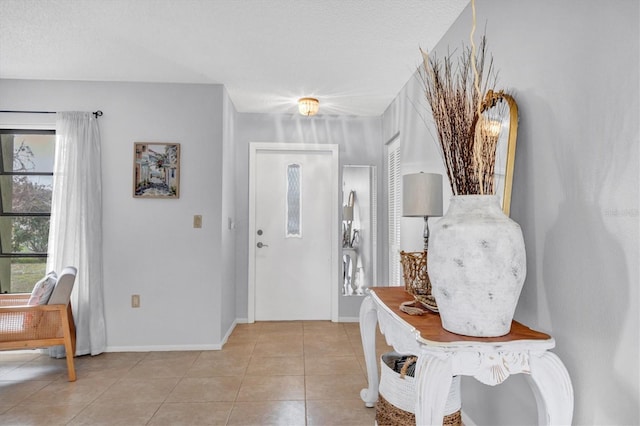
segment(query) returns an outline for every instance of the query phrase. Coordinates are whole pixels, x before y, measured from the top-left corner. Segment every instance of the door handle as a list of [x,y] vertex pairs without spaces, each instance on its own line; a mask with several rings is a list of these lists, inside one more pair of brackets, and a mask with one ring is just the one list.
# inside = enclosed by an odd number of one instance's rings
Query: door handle
[[261,243],[263,242],[258,242],[257,245],[258,248],[268,247],[268,245]]

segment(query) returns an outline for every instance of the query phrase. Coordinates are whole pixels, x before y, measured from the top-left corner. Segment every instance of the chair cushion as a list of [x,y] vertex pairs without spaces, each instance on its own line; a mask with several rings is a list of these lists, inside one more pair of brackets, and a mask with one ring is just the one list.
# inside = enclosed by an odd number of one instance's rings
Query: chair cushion
[[38,305],[46,305],[50,297],[57,282],[57,276],[55,272],[51,271],[45,275],[42,279],[35,284],[30,297],[27,304],[31,306]]

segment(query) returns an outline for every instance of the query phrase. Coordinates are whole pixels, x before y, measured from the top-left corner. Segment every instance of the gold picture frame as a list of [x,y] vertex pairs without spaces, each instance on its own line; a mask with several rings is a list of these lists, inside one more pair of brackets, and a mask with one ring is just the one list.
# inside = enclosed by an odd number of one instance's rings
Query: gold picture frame
[[180,143],[142,142],[134,142],[134,149],[133,176],[133,198],[160,198],[175,199],[179,198],[180,180]]

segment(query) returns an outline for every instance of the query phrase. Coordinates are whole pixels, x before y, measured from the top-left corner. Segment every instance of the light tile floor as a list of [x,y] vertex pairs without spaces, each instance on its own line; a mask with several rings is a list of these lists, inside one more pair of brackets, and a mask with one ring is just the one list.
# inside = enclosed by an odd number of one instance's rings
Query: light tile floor
[[[265,322],[238,325],[221,351],[107,353],[94,357],[86,356],[76,358],[77,382],[68,383],[65,361],[53,359],[35,352],[0,352],[0,425],[290,425],[374,425],[375,409],[365,407],[359,396],[360,390],[368,385],[358,324],[317,321],[296,321],[292,322]],[[380,336],[376,339],[378,355],[391,350]]]

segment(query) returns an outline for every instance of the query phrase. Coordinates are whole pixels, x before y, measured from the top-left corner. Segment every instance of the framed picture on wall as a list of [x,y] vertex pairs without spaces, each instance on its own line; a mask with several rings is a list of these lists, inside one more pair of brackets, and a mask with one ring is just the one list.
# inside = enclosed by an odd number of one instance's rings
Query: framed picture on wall
[[135,142],[134,144],[133,197],[138,198],[179,198],[180,154],[180,143]]

